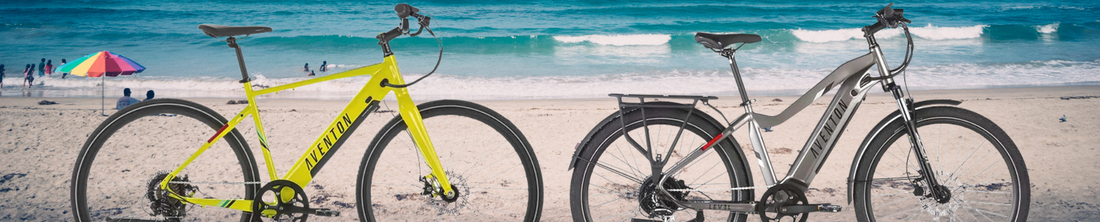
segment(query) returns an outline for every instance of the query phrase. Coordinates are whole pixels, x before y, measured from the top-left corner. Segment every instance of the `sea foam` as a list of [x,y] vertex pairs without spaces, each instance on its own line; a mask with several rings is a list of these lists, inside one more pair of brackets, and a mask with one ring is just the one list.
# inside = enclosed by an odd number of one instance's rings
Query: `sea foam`
[[[939,27],[929,24],[927,26],[921,27],[910,27],[910,32],[915,36],[923,39],[932,40],[965,39],[980,38],[987,25],[980,25],[960,27]],[[817,43],[854,40],[863,39],[863,33],[861,28],[851,28],[849,29],[819,30],[804,30],[800,29],[794,30],[790,30],[792,34],[802,41]],[[875,34],[878,39],[892,38],[902,34],[901,29],[884,29]]]
[[[692,69],[633,73],[575,76],[529,76],[483,77],[460,76],[444,73],[436,74],[409,88],[410,92],[417,101],[444,99],[490,100],[513,99],[546,99],[603,98],[610,93],[713,95],[729,96],[736,94],[736,87],[729,69]],[[916,90],[933,89],[978,88],[1012,86],[1048,86],[1086,83],[1095,84],[1100,82],[1100,61],[1043,60],[1018,63],[1000,63],[988,64],[966,63],[925,66],[910,66],[906,73],[909,87]],[[171,78],[151,76],[129,76],[106,79],[106,97],[117,97],[125,86],[142,95],[145,90],[156,90],[158,97],[184,97],[243,98],[244,91],[234,78]],[[742,71],[747,88],[754,95],[798,95],[804,92],[832,70],[831,68],[806,69],[788,68],[765,68],[743,67]],[[366,84],[368,77],[353,77],[318,83],[262,96],[265,98],[348,99]],[[100,78],[41,78],[33,91],[47,92],[39,96],[78,97],[100,97]],[[290,83],[308,79],[304,77],[272,78],[258,76],[252,81],[256,89]],[[5,87],[4,95],[19,95],[20,87]],[[422,74],[408,74],[405,79],[419,78]]]
[[553,38],[558,41],[565,43],[575,43],[588,42],[601,45],[623,46],[634,45],[660,45],[668,43],[671,39],[671,35],[663,34],[637,34],[635,35],[595,35],[573,36],[554,36]]

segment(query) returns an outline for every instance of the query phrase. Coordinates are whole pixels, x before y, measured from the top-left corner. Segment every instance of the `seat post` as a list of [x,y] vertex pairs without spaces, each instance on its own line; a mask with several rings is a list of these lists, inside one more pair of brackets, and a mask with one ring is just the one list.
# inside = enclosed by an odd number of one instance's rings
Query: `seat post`
[[743,102],[742,105],[746,105],[750,103],[749,102],[748,96],[746,91],[738,68],[736,63],[735,56],[735,50],[729,49],[721,51],[721,55],[728,58],[731,68],[735,78],[739,93]]
[[240,83],[245,83],[250,81],[243,58],[243,55],[239,45],[236,44],[236,39],[232,36],[227,38],[227,45],[235,50],[242,76]]

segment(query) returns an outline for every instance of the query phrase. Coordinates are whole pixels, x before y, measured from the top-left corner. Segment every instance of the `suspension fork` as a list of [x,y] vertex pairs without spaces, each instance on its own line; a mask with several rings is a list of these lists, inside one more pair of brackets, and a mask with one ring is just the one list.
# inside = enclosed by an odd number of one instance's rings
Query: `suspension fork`
[[912,149],[918,159],[920,170],[921,179],[926,181],[929,186],[929,190],[934,198],[939,202],[946,202],[950,195],[947,191],[936,178],[935,173],[928,159],[926,150],[924,148],[920,136],[916,127],[916,123],[912,116],[913,110],[911,98],[905,98],[902,89],[894,82],[882,51],[873,35],[866,36],[870,50],[874,55],[882,81],[882,85],[885,91],[891,92],[901,113]]
[[890,81],[887,85],[895,99],[904,122],[911,148],[918,160],[921,178],[920,179],[925,181],[928,185],[933,198],[940,202],[946,202],[950,196],[940,182],[936,177],[935,171],[931,165],[916,126],[916,122],[911,115],[913,110],[911,100],[904,98],[903,93],[899,86]]

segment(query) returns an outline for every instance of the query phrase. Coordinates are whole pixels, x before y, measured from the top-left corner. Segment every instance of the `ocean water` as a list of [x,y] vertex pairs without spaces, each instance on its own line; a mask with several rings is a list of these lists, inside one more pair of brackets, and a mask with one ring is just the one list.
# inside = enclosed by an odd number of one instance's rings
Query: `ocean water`
[[[693,42],[694,32],[749,33],[761,35],[764,41],[743,46],[737,57],[750,95],[799,95],[843,62],[867,53],[867,45],[859,29],[876,21],[871,15],[890,2],[842,1],[415,1],[407,2],[431,17],[445,51],[437,74],[410,88],[416,100],[451,98],[480,99],[600,98],[612,93],[736,95],[735,83],[725,59]],[[11,0],[0,3],[0,63],[7,67],[1,96],[98,97],[103,80],[109,98],[119,96],[125,86],[137,92],[156,90],[159,97],[243,97],[234,51],[218,40],[204,35],[196,27],[201,24],[270,26],[275,30],[238,40],[256,85],[277,85],[305,79],[304,64],[315,70],[325,60],[331,70],[318,76],[381,62],[383,56],[374,36],[398,25],[392,2],[329,0],[201,1],[185,0],[107,1],[35,1]],[[916,51],[905,80],[912,89],[951,89],[1028,86],[1100,85],[1100,4],[1096,1],[897,1],[893,7],[904,9],[914,37]],[[22,67],[46,57],[57,66],[62,58],[70,60],[105,49],[132,59],[148,68],[143,73],[104,80],[86,77],[38,78],[30,91],[19,87]],[[419,37],[403,37],[390,42],[403,72],[410,81],[431,70],[438,55],[438,42],[426,34]],[[364,84],[365,78],[349,78],[302,87],[270,97],[337,99],[348,98]],[[899,64],[904,53],[905,37],[896,28],[876,34],[892,65]]]

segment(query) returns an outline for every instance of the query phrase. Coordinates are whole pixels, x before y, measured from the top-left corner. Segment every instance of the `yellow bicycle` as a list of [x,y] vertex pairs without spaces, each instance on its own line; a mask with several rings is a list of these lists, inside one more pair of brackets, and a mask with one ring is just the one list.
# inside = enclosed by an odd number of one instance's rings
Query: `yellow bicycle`
[[[416,105],[410,97],[406,82],[400,74],[388,41],[403,35],[416,36],[429,26],[431,17],[418,14],[419,9],[400,3],[395,9],[402,22],[401,26],[377,36],[384,53],[384,62],[330,75],[268,88],[254,90],[245,66],[241,49],[234,37],[273,31],[270,27],[199,25],[205,34],[215,38],[224,37],[237,56],[248,106],[228,120],[208,107],[181,99],[154,99],[132,105],[112,115],[90,134],[76,161],[71,184],[71,203],[76,221],[225,221],[229,220],[260,221],[268,217],[277,220],[304,221],[310,216],[339,216],[341,208],[355,208],[361,221],[429,220],[492,221],[539,221],[543,201],[542,180],[537,159],[524,135],[508,119],[485,107],[471,102],[451,100],[435,101]],[[330,80],[369,75],[368,82],[281,178],[276,171],[256,100],[257,96]],[[358,172],[354,204],[329,200],[329,196],[307,197],[304,189],[368,115],[378,110],[381,100],[391,92],[395,95],[399,108],[398,115],[386,124],[368,145]],[[253,119],[270,181],[262,182],[252,151],[236,127],[249,116]],[[414,33],[409,31],[408,17],[416,18],[421,27]],[[315,208],[311,205],[332,205],[338,209]],[[314,185],[313,189],[322,190],[330,188]]]

